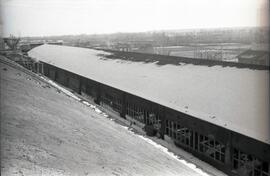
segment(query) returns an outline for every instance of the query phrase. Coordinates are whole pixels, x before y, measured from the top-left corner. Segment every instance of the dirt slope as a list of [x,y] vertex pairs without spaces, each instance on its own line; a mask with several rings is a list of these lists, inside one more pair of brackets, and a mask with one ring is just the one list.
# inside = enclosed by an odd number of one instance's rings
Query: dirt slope
[[121,126],[97,113],[83,104],[78,102],[44,83],[36,81],[30,76],[4,64],[0,63],[1,81],[1,172],[2,175],[153,175],[157,176],[176,175],[187,176],[192,175],[199,175],[198,173],[184,165],[174,158],[159,150],[139,137],[131,133]]

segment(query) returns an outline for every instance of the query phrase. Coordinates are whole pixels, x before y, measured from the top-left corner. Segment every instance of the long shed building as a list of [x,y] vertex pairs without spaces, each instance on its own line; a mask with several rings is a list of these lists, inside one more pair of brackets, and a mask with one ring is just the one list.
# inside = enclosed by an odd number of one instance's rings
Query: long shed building
[[121,117],[129,120],[133,123],[142,128],[152,127],[153,131],[163,138],[170,137],[176,145],[190,152],[194,155],[231,175],[270,176],[270,128],[269,105],[269,68],[258,69],[249,65],[237,64],[225,64],[221,62],[201,61],[194,59],[180,59],[178,63],[170,64],[159,64],[157,59],[151,60],[154,62],[149,62],[149,58],[160,57],[156,56],[139,54],[145,61],[138,61],[136,54],[123,52],[112,58],[113,52],[73,47],[50,45],[42,45],[28,52],[29,56],[36,59],[43,64],[44,75],[69,88],[81,94],[91,98],[97,103],[117,112]]

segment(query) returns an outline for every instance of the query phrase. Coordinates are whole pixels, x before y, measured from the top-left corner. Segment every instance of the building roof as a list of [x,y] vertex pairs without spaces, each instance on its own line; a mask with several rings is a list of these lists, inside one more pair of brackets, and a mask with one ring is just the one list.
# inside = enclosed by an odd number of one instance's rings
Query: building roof
[[269,99],[269,70],[260,70],[245,68],[214,66],[208,67],[208,66],[188,64],[174,65],[165,65],[161,66],[154,63],[149,63],[126,61],[118,59],[110,59],[102,57],[111,53],[102,51],[90,49],[73,47],[50,45],[43,45],[33,49],[28,52],[29,56],[77,74],[144,98],[200,119],[253,138],[268,144],[270,144],[270,136]]

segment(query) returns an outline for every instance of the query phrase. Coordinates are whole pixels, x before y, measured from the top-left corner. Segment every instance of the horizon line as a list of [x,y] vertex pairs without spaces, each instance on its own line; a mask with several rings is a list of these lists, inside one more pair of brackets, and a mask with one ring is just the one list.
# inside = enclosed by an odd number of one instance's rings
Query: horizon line
[[269,28],[269,25],[265,25],[267,26],[243,26],[219,27],[209,27],[191,28],[172,29],[161,29],[155,30],[137,31],[133,31],[135,32],[129,31],[122,31],[107,33],[88,33],[72,34],[68,34],[50,35],[29,35],[19,36],[12,34],[7,35],[5,36],[4,34],[2,38],[7,37],[8,37],[11,35],[16,37],[25,38],[33,38],[37,37],[41,38],[50,37],[71,36],[88,35],[107,35],[124,34],[128,34],[149,33],[153,33],[158,32],[156,33],[162,32],[177,31],[182,32],[190,30],[190,31],[195,30],[207,30],[220,29],[224,29],[243,28]]

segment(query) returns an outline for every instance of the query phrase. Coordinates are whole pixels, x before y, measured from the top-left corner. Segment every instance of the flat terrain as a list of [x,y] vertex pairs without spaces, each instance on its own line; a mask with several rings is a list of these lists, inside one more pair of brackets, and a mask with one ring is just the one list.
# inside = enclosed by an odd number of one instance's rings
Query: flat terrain
[[1,175],[117,175],[146,175],[163,176],[170,175],[193,176],[199,174],[166,153],[160,150],[118,124],[98,114],[87,106],[75,100],[43,82],[37,81],[30,76],[22,72],[8,66],[0,62],[1,88]]

